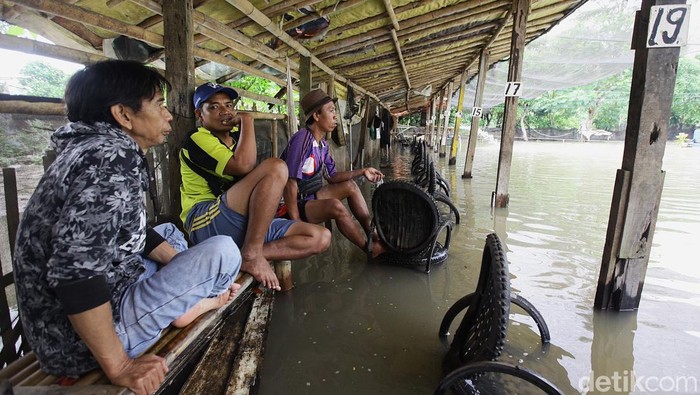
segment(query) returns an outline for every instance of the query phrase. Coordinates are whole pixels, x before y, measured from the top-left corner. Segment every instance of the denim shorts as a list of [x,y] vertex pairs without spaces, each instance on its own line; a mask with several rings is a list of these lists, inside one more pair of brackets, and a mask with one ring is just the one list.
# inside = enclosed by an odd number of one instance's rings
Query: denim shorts
[[[239,248],[242,248],[247,229],[248,218],[229,208],[226,203],[226,194],[224,193],[215,200],[197,203],[189,212],[186,219],[185,226],[189,234],[190,240],[193,244],[197,244],[210,237],[217,235],[227,235],[231,237]],[[269,227],[265,238],[265,242],[277,240],[285,236],[288,230],[296,221],[282,218],[274,218]]]

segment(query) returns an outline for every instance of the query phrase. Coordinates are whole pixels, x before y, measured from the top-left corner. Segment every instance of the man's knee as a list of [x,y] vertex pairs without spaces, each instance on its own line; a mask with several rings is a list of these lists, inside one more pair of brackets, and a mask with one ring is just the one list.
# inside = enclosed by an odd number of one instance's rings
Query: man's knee
[[237,273],[240,268],[242,259],[239,249],[231,237],[224,235],[217,235],[209,238],[204,242],[199,245],[206,248],[213,262],[220,262],[221,267],[221,271],[233,274]]
[[343,204],[339,199],[328,199],[327,206],[333,219],[337,219],[345,217],[351,215]]
[[259,165],[265,170],[266,174],[271,175],[282,178],[286,182],[288,175],[288,167],[285,161],[278,158],[268,158]]
[[324,227],[318,226],[318,234],[315,238],[317,241],[318,250],[314,253],[320,253],[325,251],[330,245],[332,236],[330,230]]

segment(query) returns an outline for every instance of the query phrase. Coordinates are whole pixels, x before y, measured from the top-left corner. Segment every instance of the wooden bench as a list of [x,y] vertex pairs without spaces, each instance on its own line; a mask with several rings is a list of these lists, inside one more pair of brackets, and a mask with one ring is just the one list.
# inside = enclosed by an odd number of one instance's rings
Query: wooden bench
[[[261,362],[273,300],[272,293],[258,291],[257,282],[248,274],[239,274],[236,280],[241,286],[239,293],[231,302],[217,310],[205,313],[185,328],[166,328],[158,341],[147,351],[164,357],[169,367],[169,371],[158,393],[169,393],[184,386],[202,389],[190,393],[220,394],[213,388],[221,383],[226,384],[222,391],[234,389],[240,393],[246,393],[253,381]],[[0,380],[0,395],[7,393],[22,394],[57,394],[61,393],[80,394],[116,394],[131,393],[128,389],[112,385],[101,370],[92,371],[76,379],[57,377],[41,371],[38,360],[23,337],[23,328],[17,314],[10,311],[14,297],[14,277],[12,272],[4,273],[0,261],[0,334],[2,342],[0,355]],[[14,241],[20,218],[15,168],[3,168],[3,177],[10,252],[14,250]],[[276,261],[274,265],[283,292],[292,288],[291,261]],[[220,332],[225,332],[229,341],[234,333],[238,337],[213,350],[205,350],[206,347],[212,347]],[[210,353],[229,356],[229,369],[222,369],[222,361],[206,356]],[[52,151],[47,151],[44,161],[45,168],[56,158]],[[188,377],[194,369],[193,377]]]
[[[174,388],[193,386],[201,389],[203,382],[208,383],[211,375],[227,374],[230,378],[222,382],[226,389],[237,388],[247,388],[253,383],[264,349],[265,329],[269,321],[273,298],[271,292],[259,292],[251,275],[243,274],[236,280],[241,286],[241,290],[233,301],[217,310],[205,313],[185,328],[168,327],[157,343],[147,351],[164,357],[170,369],[158,393],[167,393]],[[126,388],[110,385],[109,380],[100,369],[94,370],[76,379],[52,376],[42,371],[34,353],[30,352],[0,370],[0,381],[10,384],[14,394],[46,394],[50,393],[83,394],[122,394],[131,393]],[[220,332],[230,338],[233,334],[239,337],[233,341],[224,342],[229,351],[223,352],[219,343],[215,352],[205,350],[213,339],[218,339]],[[222,369],[220,361],[212,364],[210,356],[206,364],[207,355],[222,355],[229,355],[231,364],[230,369]],[[222,385],[211,381],[211,385]]]

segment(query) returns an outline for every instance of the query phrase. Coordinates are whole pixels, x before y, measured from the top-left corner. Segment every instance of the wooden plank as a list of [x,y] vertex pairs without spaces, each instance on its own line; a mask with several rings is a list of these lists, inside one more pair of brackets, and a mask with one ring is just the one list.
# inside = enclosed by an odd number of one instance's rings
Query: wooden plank
[[[505,102],[498,167],[496,189],[494,193],[494,199],[492,206],[498,208],[504,208],[508,206],[509,197],[508,190],[515,132],[518,102],[518,96],[506,96]],[[530,8],[530,0],[514,0],[513,17],[513,26],[511,36],[510,56],[507,82],[519,82],[521,77],[525,46],[528,13]]]
[[178,218],[181,210],[180,197],[180,189],[181,179],[179,161],[179,151],[187,133],[196,128],[193,105],[193,92],[195,81],[193,30],[193,0],[184,0],[171,3],[169,7],[164,7],[163,13],[166,72],[166,77],[172,85],[171,92],[168,92],[168,104],[173,116],[171,123],[173,130],[168,139],[168,159],[167,166],[163,162],[161,166],[167,167],[169,193],[162,209],[165,215],[174,219]]
[[225,319],[214,336],[203,356],[179,393],[185,395],[190,394],[194,395],[205,394],[222,394],[225,390],[233,366],[233,362],[245,327],[246,318],[250,312],[252,305],[252,300]]
[[110,385],[98,385],[100,386],[78,387],[70,386],[66,387],[56,386],[32,387],[17,387],[13,388],[13,393],[16,395],[119,395],[131,393],[127,388]]
[[14,362],[10,365],[0,370],[0,380],[10,380],[14,376],[21,372],[33,363],[37,361],[36,355],[32,352],[29,352]]
[[256,295],[248,321],[246,324],[245,333],[239,347],[239,351],[233,366],[233,371],[229,380],[228,385],[227,394],[232,394],[241,395],[249,393],[250,388],[253,384],[259,368],[262,363],[269,322],[274,300],[274,293],[270,292],[265,292],[260,294]]

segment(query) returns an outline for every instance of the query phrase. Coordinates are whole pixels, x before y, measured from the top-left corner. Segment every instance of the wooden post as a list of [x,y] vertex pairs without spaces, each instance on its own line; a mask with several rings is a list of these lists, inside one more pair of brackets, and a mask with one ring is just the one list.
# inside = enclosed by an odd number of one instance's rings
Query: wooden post
[[360,135],[358,141],[357,151],[354,158],[353,165],[355,166],[362,167],[363,158],[368,132],[367,123],[369,122],[369,118],[370,110],[374,108],[371,103],[371,99],[369,96],[365,96],[364,103],[364,109],[365,113],[362,122],[360,126]]
[[[504,118],[502,129],[496,188],[491,206],[498,208],[508,207],[509,196],[508,191],[509,179],[513,148],[518,100],[518,96],[505,96]],[[507,83],[520,82],[524,54],[527,22],[531,0],[514,0],[513,9],[513,25],[511,41],[509,66]]]
[[[311,90],[312,82],[312,71],[311,58],[307,56],[300,55],[299,70],[299,96],[300,100]],[[306,116],[303,110],[299,105],[299,119],[301,125],[305,124]]]
[[455,124],[448,165],[455,165],[459,139],[459,128],[460,130],[463,109],[464,95],[466,87],[467,70],[463,70],[460,80],[458,101],[456,117]]
[[444,117],[443,104],[444,103],[445,87],[440,91],[439,100],[437,104],[437,108],[435,114],[437,119],[436,124],[434,131],[434,135],[431,136],[431,140],[428,144],[429,147],[435,147],[435,152],[439,144],[438,136],[439,136]]
[[462,178],[472,178],[472,172],[475,150],[477,142],[478,132],[481,115],[481,111],[483,99],[484,88],[486,77],[488,64],[489,52],[488,48],[481,51],[479,66],[479,71],[477,85],[475,95],[473,108],[477,108],[476,112],[472,111],[472,117],[470,129],[469,139],[465,161],[465,169]]
[[293,280],[292,275],[291,260],[282,260],[280,261],[274,261],[274,271],[280,282],[281,292],[287,291],[293,289]]
[[186,134],[195,128],[195,122],[193,104],[193,91],[195,83],[194,62],[193,23],[192,19],[193,7],[193,0],[183,0],[174,2],[163,8],[164,40],[166,67],[166,77],[172,85],[172,89],[167,95],[167,101],[173,116],[172,124],[173,130],[168,139],[168,164],[167,168],[169,183],[164,188],[169,188],[169,196],[163,203],[163,210],[168,217],[175,219],[179,217],[181,209],[180,198],[180,188],[181,180],[179,162],[179,153]]
[[431,97],[429,104],[426,110],[426,127],[424,131],[424,138],[428,141],[430,137],[432,132],[434,118],[433,120],[435,101],[434,97]]
[[446,157],[446,146],[447,132],[449,125],[449,121],[451,109],[451,102],[453,94],[453,88],[454,84],[451,80],[448,85],[448,90],[446,107],[444,113],[445,114],[444,121],[442,125],[442,130],[440,140],[440,148],[439,157]]
[[272,153],[272,157],[276,158],[279,157],[278,146],[278,125],[277,120],[271,120],[271,134],[270,138],[271,138]]
[[293,87],[291,75],[291,63],[289,58],[287,57],[286,61],[287,63],[287,78],[286,76],[287,88],[286,94],[287,100],[288,129],[287,135],[288,139],[295,133],[298,131],[298,125],[295,111],[294,110],[294,104]]
[[[622,166],[617,173],[594,307],[598,309],[633,310],[638,308],[653,239],[665,174],[661,168],[668,135],[668,127],[680,49],[676,47],[647,48],[647,34],[649,30],[651,6],[685,4],[685,0],[643,0],[641,10],[637,13],[632,45],[635,55]],[[684,12],[675,12],[666,7],[665,12],[674,12],[674,20],[681,22],[686,16]],[[657,31],[659,38],[671,32]]]
[[20,215],[18,201],[18,193],[16,179],[16,172],[14,168],[10,167],[6,168],[3,168],[3,183],[5,198],[5,203],[7,219],[8,237],[11,258],[14,254],[17,229],[20,221]]

